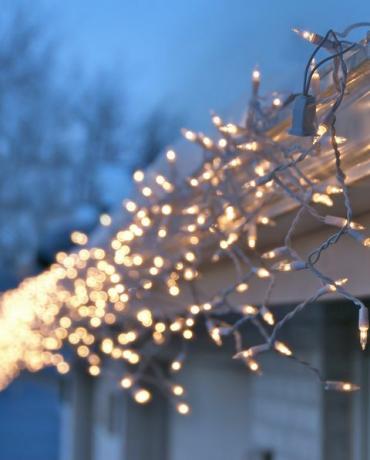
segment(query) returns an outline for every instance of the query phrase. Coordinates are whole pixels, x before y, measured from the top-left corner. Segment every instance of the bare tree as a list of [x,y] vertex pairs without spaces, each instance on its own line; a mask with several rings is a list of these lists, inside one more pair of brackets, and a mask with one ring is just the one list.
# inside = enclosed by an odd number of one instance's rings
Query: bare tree
[[84,200],[94,203],[100,207],[104,207],[97,180],[101,169],[106,163],[114,165],[118,168],[125,168],[124,158],[125,122],[123,103],[124,99],[121,87],[111,80],[119,80],[110,76],[101,74],[83,93],[76,107],[77,118],[83,131],[83,139],[80,176],[83,182],[82,196]]
[[149,114],[144,123],[140,128],[140,134],[141,142],[139,146],[139,151],[138,160],[133,164],[134,168],[141,168],[151,164],[163,150],[167,146],[177,138],[178,136],[180,125],[180,118],[177,116],[171,116],[162,109],[157,108],[150,114]]
[[57,63],[58,48],[55,42],[50,40],[42,23],[31,18],[26,7],[15,10],[6,17],[1,17],[0,74],[0,264],[20,276],[29,272],[46,240],[62,241],[61,234],[66,239],[71,228],[83,225],[77,211],[82,208],[91,210],[90,217],[108,208],[123,198],[129,179],[126,172],[133,167],[143,166],[152,162],[165,145],[172,141],[178,130],[178,120],[173,120],[161,110],[156,110],[151,113],[140,128],[139,145],[129,141],[135,138],[134,129],[128,125],[122,79],[114,73],[101,75],[90,80],[68,81],[60,78],[61,68]]

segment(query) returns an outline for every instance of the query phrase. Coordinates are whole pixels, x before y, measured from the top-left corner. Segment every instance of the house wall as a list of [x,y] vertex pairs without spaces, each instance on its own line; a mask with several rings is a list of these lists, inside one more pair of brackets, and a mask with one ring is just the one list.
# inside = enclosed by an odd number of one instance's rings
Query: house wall
[[321,407],[322,393],[317,381],[314,377],[291,362],[284,359],[276,361],[276,356],[271,356],[265,362],[266,373],[262,378],[253,378],[253,387],[251,391],[252,428],[251,435],[253,449],[256,453],[263,452],[270,452],[273,460],[304,460],[321,459],[322,428],[321,423]]
[[191,355],[178,379],[187,389],[187,398],[192,406],[192,414],[187,417],[181,417],[173,409],[169,414],[168,430],[169,454],[169,460],[202,460],[206,459],[219,460],[239,460],[246,459],[249,451],[253,421],[250,408],[251,380],[246,369],[233,361],[222,353],[201,351]]
[[[361,358],[361,354],[356,327],[356,313],[350,304],[346,303],[339,304],[329,303],[326,307],[326,314],[323,321],[323,348],[325,352],[323,356],[323,372],[327,379],[350,381],[363,384],[356,374],[356,359]],[[322,414],[325,431],[322,448],[324,459],[348,460],[356,458],[353,443],[355,431],[359,429],[360,425],[354,412],[357,399],[361,397],[360,393],[349,394],[333,392],[326,392],[323,401]],[[367,391],[366,387],[361,391]]]
[[110,459],[121,459],[127,441],[124,435],[126,426],[127,400],[118,386],[117,377],[108,374],[102,378],[95,380],[92,401],[92,417],[93,421],[92,428],[92,451],[91,460]]
[[62,426],[61,439],[61,447],[59,460],[98,460],[105,459],[120,460],[125,458],[127,447],[126,424],[128,413],[127,395],[119,388],[118,381],[119,374],[113,365],[98,379],[91,378],[83,369],[77,369],[66,383],[63,399],[61,421]]
[[[322,389],[315,375],[304,367],[286,358],[271,354],[261,357],[260,362],[263,374],[258,376],[250,372],[241,362],[231,360],[232,350],[205,353],[203,345],[191,353],[184,369],[179,376],[179,380],[188,390],[188,398],[193,406],[192,416],[184,418],[172,413],[169,426],[170,460],[201,460],[211,458],[217,460],[231,459],[236,460],[321,460],[323,436],[322,427]],[[321,309],[317,307],[313,311],[303,316],[303,320],[298,322],[294,331],[289,327],[283,340],[292,345],[301,342],[298,349],[300,358],[311,361],[315,365],[321,368],[322,360],[320,349],[321,339]],[[251,337],[247,330],[245,340]],[[308,347],[313,342],[314,346]]]
[[361,352],[357,350],[357,351],[351,358],[354,365],[354,373],[355,381],[361,383],[361,391],[354,395],[352,402],[352,409],[351,413],[352,417],[351,423],[352,429],[352,434],[351,439],[353,460],[370,460],[370,351]]
[[351,381],[361,385],[362,391],[348,394],[325,391],[318,377],[309,368],[277,354],[269,354],[259,358],[263,374],[259,376],[252,374],[240,363],[230,360],[230,353],[212,352],[205,353],[204,345],[193,351],[178,380],[188,388],[188,397],[193,406],[192,417],[184,418],[171,413],[169,427],[170,460],[200,459],[277,460],[370,460],[369,441],[370,426],[369,397],[370,355],[360,350],[356,329],[356,313],[349,303],[330,302],[314,305],[282,333],[281,339],[295,349],[299,358],[312,364],[320,371],[323,379]]
[[264,360],[265,375],[258,377],[251,376],[248,370],[230,365],[211,358],[206,361],[203,354],[198,354],[188,365],[181,379],[189,389],[189,399],[193,406],[192,416],[184,418],[172,413],[169,425],[170,460],[202,460],[210,458],[214,460],[263,460],[267,459],[282,460],[320,460],[322,439],[321,424],[321,402],[322,392],[316,380],[305,370],[288,361],[271,356]]
[[93,424],[92,415],[93,380],[82,370],[77,367],[68,379],[64,381],[63,386],[62,397],[60,447],[59,460],[92,460],[92,428]]
[[60,404],[59,383],[51,371],[44,371],[36,374],[32,374],[25,372],[0,393],[0,432],[1,460],[55,460],[63,441],[60,437]]
[[[239,361],[231,360],[232,350],[228,345],[221,349],[201,338],[193,346],[183,370],[175,377],[186,388],[188,401],[192,406],[192,414],[187,417],[179,416],[168,401],[156,394],[151,404],[142,407],[133,402],[128,394],[118,388],[116,371],[112,369],[92,384],[80,379],[74,387],[80,394],[66,401],[64,431],[72,437],[70,454],[64,452],[63,460],[206,460],[370,460],[369,442],[370,426],[369,397],[370,355],[359,350],[355,326],[356,316],[350,304],[331,302],[314,305],[282,333],[281,340],[295,348],[299,358],[310,362],[321,371],[323,378],[333,380],[351,380],[363,386],[362,391],[350,394],[326,392],[315,374],[309,369],[289,359],[276,354],[267,354],[259,359],[263,373],[260,377],[252,373]],[[254,340],[248,331],[243,341]]]

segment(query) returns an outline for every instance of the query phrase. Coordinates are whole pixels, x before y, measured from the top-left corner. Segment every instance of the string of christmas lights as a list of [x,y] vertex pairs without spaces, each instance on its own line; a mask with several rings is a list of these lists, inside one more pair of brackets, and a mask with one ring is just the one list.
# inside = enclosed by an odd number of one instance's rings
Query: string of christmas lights
[[[335,279],[320,270],[319,261],[322,254],[344,237],[353,238],[366,248],[370,246],[370,238],[359,223],[354,222],[346,177],[341,165],[341,146],[346,140],[336,133],[336,113],[348,89],[347,57],[366,48],[367,40],[354,44],[345,38],[356,27],[370,27],[366,22],[352,26],[341,34],[330,30],[325,36],[295,29],[297,34],[316,46],[306,66],[302,93],[284,97],[275,94],[264,99],[259,94],[261,75],[258,69],[252,71],[252,95],[244,122],[240,124],[225,122],[216,113],[211,115],[217,134],[217,139],[186,129],[182,130],[184,138],[200,147],[203,162],[190,177],[182,178],[176,166],[177,154],[172,148],[166,152],[167,172],[151,176],[137,170],[133,176],[137,192],[134,199],[124,200],[121,218],[113,219],[108,215],[101,216],[101,223],[109,235],[104,244],[94,245],[85,234],[76,231],[70,236],[77,249],[71,253],[58,253],[54,264],[41,275],[27,279],[17,288],[3,294],[0,300],[0,387],[5,388],[23,368],[33,372],[53,365],[63,375],[71,369],[63,351],[70,347],[78,358],[86,362],[88,372],[95,377],[101,373],[107,360],[121,361],[124,369],[119,383],[140,405],[150,401],[154,386],[169,396],[178,414],[187,415],[191,409],[185,398],[185,389],[174,377],[185,366],[188,344],[194,337],[195,326],[200,322],[204,323],[211,339],[220,347],[226,337],[233,337],[235,345],[234,359],[242,360],[250,371],[260,373],[259,356],[265,352],[275,351],[311,369],[321,381],[325,389],[348,392],[358,390],[358,386],[350,382],[326,380],[314,366],[301,360],[290,346],[279,339],[281,329],[306,307],[333,292],[351,301],[358,310],[360,343],[365,350],[369,326],[368,311],[364,304],[345,288],[346,279]],[[270,301],[279,272],[307,271],[317,278],[317,291],[281,317],[271,310]],[[260,228],[275,226],[270,206],[285,198],[295,205],[296,211],[282,245],[259,254]],[[292,240],[298,224],[306,215],[335,231],[307,256],[300,255],[294,247]],[[225,258],[229,258],[235,269],[234,279],[210,296],[202,287],[202,276],[205,263],[222,264]],[[291,135],[273,136],[272,130],[293,104]],[[249,286],[257,280],[264,285],[264,300],[258,305],[247,303]],[[321,94],[320,71],[323,64],[329,65],[333,83],[331,91]],[[338,216],[322,213],[322,209],[333,207],[333,193],[343,198],[345,216]],[[243,333],[249,327],[256,328],[261,342],[245,349]],[[315,165],[320,165],[328,150],[331,154],[326,177],[315,177]],[[330,55],[315,63],[319,50],[324,50]]]

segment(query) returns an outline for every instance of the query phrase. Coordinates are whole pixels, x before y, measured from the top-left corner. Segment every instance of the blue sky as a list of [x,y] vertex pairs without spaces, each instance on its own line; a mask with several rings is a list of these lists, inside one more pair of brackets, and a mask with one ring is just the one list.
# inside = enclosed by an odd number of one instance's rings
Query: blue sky
[[[209,111],[214,110],[228,121],[239,121],[247,105],[251,86],[250,77],[254,66],[258,65],[262,75],[261,94],[282,91],[286,93],[296,92],[301,89],[304,69],[313,47],[291,31],[294,26],[324,34],[330,28],[340,31],[353,22],[370,20],[370,0],[253,0],[62,0],[1,0],[4,12],[19,3],[41,22],[58,44],[57,58],[60,62],[59,76],[70,92],[84,87],[84,78],[81,86],[69,77],[81,73],[93,77],[102,72],[109,85],[117,84],[124,90],[123,113],[128,117],[125,135],[131,160],[135,160],[141,138],[139,134],[151,111],[159,109],[169,116],[173,115],[184,127],[209,133]],[[115,189],[108,180],[109,191]]]
[[311,47],[297,38],[290,30],[294,25],[323,33],[329,28],[340,29],[355,21],[370,19],[370,2],[366,0],[311,0],[306,2],[299,0],[110,0],[34,0],[32,4],[34,12],[40,7],[45,12],[53,32],[60,38],[63,62],[68,66],[78,64],[92,74],[101,70],[114,71],[124,79],[132,114],[138,117],[158,104],[175,113],[179,113],[188,125],[201,124],[208,116],[209,109],[216,109],[226,113],[242,107],[248,96],[250,72],[255,64],[259,64],[263,77],[263,88],[267,90],[284,89],[297,89],[301,83],[302,70]]

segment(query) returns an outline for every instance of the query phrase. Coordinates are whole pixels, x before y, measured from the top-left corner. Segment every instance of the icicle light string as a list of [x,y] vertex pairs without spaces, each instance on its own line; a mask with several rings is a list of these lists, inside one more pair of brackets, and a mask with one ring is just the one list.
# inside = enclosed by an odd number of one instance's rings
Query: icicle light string
[[[346,62],[348,54],[364,46],[367,42],[354,43],[341,39],[356,27],[370,26],[363,22],[339,33],[330,30],[325,36],[303,31],[295,31],[315,46],[304,72],[303,93],[282,98],[278,93],[263,99],[259,94],[261,74],[258,68],[252,72],[252,94],[244,124],[226,123],[215,113],[210,114],[219,136],[218,140],[184,128],[183,137],[199,146],[203,152],[202,163],[190,177],[182,179],[176,167],[178,154],[171,148],[166,153],[168,177],[163,173],[148,177],[144,171],[136,171],[133,176],[137,191],[136,199],[125,200],[121,227],[108,215],[101,216],[101,223],[111,234],[104,247],[95,247],[82,232],[74,232],[71,239],[80,247],[72,254],[59,253],[54,264],[43,274],[26,280],[16,289],[3,294],[0,300],[0,386],[4,387],[23,369],[36,372],[46,366],[55,366],[62,375],[70,370],[62,347],[68,343],[78,358],[86,361],[88,372],[95,377],[108,368],[104,363],[110,359],[122,362],[124,370],[118,380],[121,388],[128,390],[137,403],[144,404],[151,400],[151,387],[157,387],[170,398],[178,414],[187,415],[192,410],[185,400],[185,389],[173,379],[185,364],[189,342],[193,339],[197,322],[204,322],[210,338],[220,347],[225,337],[233,337],[237,359],[241,359],[250,371],[260,373],[259,355],[272,350],[314,371],[325,389],[345,392],[357,390],[358,386],[349,382],[326,380],[315,367],[299,358],[289,345],[280,341],[279,332],[304,309],[332,291],[349,300],[359,309],[359,327],[361,348],[367,347],[368,311],[362,302],[344,288],[346,279],[335,279],[319,270],[320,256],[347,235],[366,247],[370,245],[370,238],[362,235],[363,226],[352,221],[352,209],[345,175],[341,163],[340,138],[336,131],[336,112],[346,92],[348,73]],[[279,319],[268,307],[280,272],[306,270],[316,277],[319,285],[316,291]],[[298,206],[281,246],[260,254],[258,248],[260,227],[275,225],[268,209],[284,197]],[[294,247],[293,236],[305,213],[320,224],[337,230],[306,256],[301,256]],[[205,262],[217,263],[228,257],[234,269],[233,278],[210,295],[200,282]],[[294,102],[292,132],[299,137],[280,140],[269,133],[292,103]],[[323,183],[313,177],[329,141],[333,154],[333,175]],[[331,63],[334,93],[320,97],[320,68]],[[334,192],[343,198],[345,217],[321,214],[314,205],[332,206]],[[258,279],[266,286],[260,306],[248,303],[248,287]],[[243,348],[244,331],[255,327],[261,342],[247,349]],[[328,51],[329,57],[313,63],[320,50]]]

